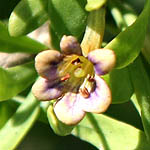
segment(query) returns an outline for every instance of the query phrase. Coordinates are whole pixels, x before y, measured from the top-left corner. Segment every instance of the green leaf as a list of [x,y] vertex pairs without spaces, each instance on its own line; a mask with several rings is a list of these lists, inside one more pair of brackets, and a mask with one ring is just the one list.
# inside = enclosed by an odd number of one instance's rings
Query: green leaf
[[39,113],[39,104],[37,100],[31,95],[29,96],[28,96],[26,100],[20,105],[16,112],[8,121],[5,125],[0,131],[0,139],[3,139],[1,140],[0,149],[3,150],[14,150],[15,148],[19,143],[31,127],[35,121]]
[[126,67],[122,69],[114,69],[111,73],[110,71],[109,77],[109,79],[108,83],[111,89],[112,93],[112,102],[113,104],[118,103],[123,103],[129,101],[132,95],[134,90],[133,89],[130,78],[129,72],[127,67]]
[[48,0],[21,0],[17,6],[15,8],[11,14],[10,18],[9,19],[9,23],[8,27],[10,35],[13,36],[17,36],[24,35],[32,31],[41,25],[47,20],[48,20],[47,8],[48,4]]
[[9,99],[10,98],[14,96],[15,96],[26,88],[35,80],[36,76],[36,71],[35,71],[33,63],[28,63],[30,64],[21,65],[19,66],[6,69],[0,68],[0,101]]
[[51,26],[49,28],[50,32],[51,44],[52,49],[60,50],[60,40],[57,35],[57,34]]
[[[114,1],[109,1],[109,3],[108,3],[111,10],[112,15],[118,27],[123,30],[124,29],[128,26],[132,24],[137,18],[137,16],[135,12],[131,7],[131,6],[126,3],[121,3],[123,2],[116,0],[112,0]],[[150,19],[148,20],[149,24],[148,22],[148,28],[147,33],[145,38],[144,47],[142,49],[142,53],[149,64],[150,64],[150,49],[149,51],[150,43],[150,33],[149,35],[150,29]]]
[[[149,64],[150,64],[150,33],[149,35],[150,31],[148,29],[147,34],[147,36],[146,36],[144,44],[144,48],[142,49],[142,53]],[[149,22],[149,29],[150,27],[150,20]]]
[[87,11],[91,11],[96,10],[102,7],[107,1],[108,0],[87,0],[87,4],[86,4],[85,8]]
[[138,56],[141,49],[144,43],[144,40],[148,23],[148,20],[150,16],[150,1],[148,0],[147,1],[144,9],[142,12],[135,22],[130,26],[128,27],[116,37],[109,43],[108,44],[105,48],[108,48],[114,50],[116,54],[117,58],[116,68],[121,68],[126,66],[132,62]]
[[9,103],[8,105],[8,101],[3,101],[5,102],[0,102],[0,130],[8,120],[13,113],[13,110],[11,109]]
[[85,29],[86,24],[87,14],[85,10],[84,9],[85,3],[86,5],[86,0],[62,0],[49,0],[48,7],[48,11],[50,19],[51,25],[51,27],[55,33],[55,36],[57,36],[56,40],[58,39],[60,40],[63,35],[72,35],[78,38],[79,39],[82,35]]
[[107,150],[120,150],[121,147],[121,150],[145,150],[149,149],[149,145],[146,140],[145,134],[141,131],[132,126],[119,121],[113,119],[104,115],[96,114],[97,115],[88,114],[84,120],[74,129],[72,133],[76,136],[92,144],[98,148],[98,149]]
[[139,113],[137,113],[137,109],[136,109],[134,104],[133,104],[131,100],[125,103],[117,104],[112,104],[105,113],[105,115],[106,115],[113,118],[114,119],[118,120],[131,125],[143,131],[143,127],[141,119],[141,115],[140,117]]
[[48,47],[30,38],[25,36],[19,37],[11,37],[8,32],[6,27],[0,22],[0,51],[2,52],[6,52],[10,53],[15,52],[22,52],[33,53],[37,53],[48,48]]
[[138,112],[138,113],[141,117],[141,108],[139,104],[136,96],[135,93],[134,93],[131,98],[131,100],[135,107]]
[[139,103],[140,108],[141,112],[141,116],[145,132],[148,139],[150,142],[150,79],[146,71],[142,62],[141,57],[138,57],[135,62],[130,65],[130,71],[133,84],[134,88],[138,103]]

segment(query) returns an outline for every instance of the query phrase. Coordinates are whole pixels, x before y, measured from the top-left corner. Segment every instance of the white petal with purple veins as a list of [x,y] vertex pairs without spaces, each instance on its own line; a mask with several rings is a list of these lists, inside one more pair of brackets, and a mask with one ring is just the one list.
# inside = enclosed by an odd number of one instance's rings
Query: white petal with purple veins
[[92,51],[88,54],[88,58],[94,65],[95,73],[98,75],[103,75],[107,73],[114,67],[116,62],[116,58],[115,54],[112,50],[106,49],[98,49],[93,51]]
[[111,102],[111,92],[108,86],[105,81],[101,78],[99,76],[95,75],[96,86],[94,91],[89,94],[91,95],[87,98],[83,98],[79,100],[82,101],[79,103],[83,106],[79,106],[86,112],[101,113],[105,111],[106,111],[106,110],[110,104]]
[[71,36],[68,36],[64,35],[61,40],[60,43],[60,47],[63,53],[67,55],[73,54],[82,55],[82,53],[80,45],[75,37]]
[[35,61],[35,66],[38,73],[38,74],[44,78],[48,79],[49,80],[56,80],[54,79],[58,78],[58,74],[57,69],[59,65],[59,63],[62,59],[63,57],[61,53],[55,50],[47,50],[42,52],[41,52],[36,56]]
[[74,125],[78,123],[78,122],[82,120],[82,119],[85,115],[85,112],[81,109],[80,105],[81,99],[80,100],[81,96],[78,94],[69,92],[65,94],[63,98],[58,101],[54,107],[54,111],[58,119],[62,122],[69,125]]
[[60,97],[61,96],[63,92],[62,87],[63,89],[63,86],[55,81],[49,81],[43,78],[39,78],[41,79],[38,79],[35,83],[32,88],[32,91],[34,95],[37,99],[45,101],[50,100],[56,99]]

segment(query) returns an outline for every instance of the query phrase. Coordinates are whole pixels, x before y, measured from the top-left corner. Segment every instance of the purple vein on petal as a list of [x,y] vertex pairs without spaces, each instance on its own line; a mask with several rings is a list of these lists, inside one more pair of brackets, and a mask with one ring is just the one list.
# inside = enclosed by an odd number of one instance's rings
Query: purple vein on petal
[[35,66],[37,71],[40,76],[49,80],[56,80],[54,79],[58,78],[58,70],[57,70],[59,65],[63,58],[63,55],[59,52],[55,50],[48,50],[44,51],[38,54],[35,59]]
[[115,54],[112,50],[106,49],[98,49],[93,51],[92,51],[88,54],[88,58],[94,65],[95,73],[98,75],[103,75],[107,73],[114,67],[116,62],[116,58]]
[[85,114],[85,112],[81,109],[80,104],[80,100],[81,102],[80,98],[81,98],[79,94],[69,92],[65,94],[63,98],[56,102],[55,106],[54,107],[54,111],[58,119],[64,123],[70,125],[74,125],[78,123],[78,122],[82,120]]
[[84,98],[82,97],[81,101],[82,109],[87,112],[100,113],[104,112],[107,109],[111,102],[111,92],[108,86],[105,81],[101,78],[99,76],[95,75],[96,86],[94,91],[91,93],[90,94],[89,98]]
[[39,79],[35,82],[35,83],[32,88],[32,91],[34,95],[37,99],[46,101],[56,99],[60,97],[61,97],[61,96],[63,93],[63,86],[60,84],[59,83],[57,80],[51,81],[46,80],[48,79],[41,78]]
[[80,45],[75,37],[71,36],[68,36],[64,35],[61,40],[60,43],[60,47],[63,53],[67,55],[73,54],[82,55],[82,53]]

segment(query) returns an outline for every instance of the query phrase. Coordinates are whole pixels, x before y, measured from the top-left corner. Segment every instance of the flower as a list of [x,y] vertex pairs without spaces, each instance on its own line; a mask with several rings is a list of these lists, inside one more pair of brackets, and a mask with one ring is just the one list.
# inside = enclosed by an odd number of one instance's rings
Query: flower
[[36,56],[35,61],[35,66],[38,73],[41,76],[39,80],[36,81],[32,88],[32,91],[36,98],[40,100],[47,101],[51,100],[56,99],[54,106],[54,111],[58,119],[62,122],[68,125],[74,125],[81,121],[84,116],[85,116],[86,112],[101,113],[107,109],[111,102],[111,92],[108,86],[104,80],[100,76],[107,73],[114,67],[116,58],[114,52],[108,49],[98,49],[90,52],[87,57],[82,56],[82,51],[80,45],[77,41],[73,36],[63,36],[63,37],[60,43],[60,47],[62,51],[62,54],[58,51],[54,50],[47,50],[40,53]]

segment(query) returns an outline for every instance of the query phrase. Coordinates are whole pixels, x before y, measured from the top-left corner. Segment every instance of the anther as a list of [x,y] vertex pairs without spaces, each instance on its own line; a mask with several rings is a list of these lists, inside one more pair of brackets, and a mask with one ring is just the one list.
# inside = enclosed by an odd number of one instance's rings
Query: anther
[[95,82],[94,78],[90,76],[88,79],[89,82]]
[[79,90],[80,94],[85,98],[88,98],[90,95],[90,93],[89,93],[87,88],[85,86],[84,88]]

